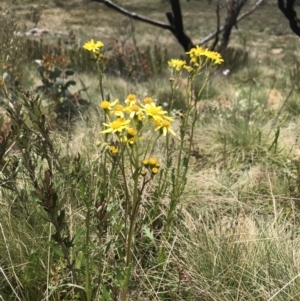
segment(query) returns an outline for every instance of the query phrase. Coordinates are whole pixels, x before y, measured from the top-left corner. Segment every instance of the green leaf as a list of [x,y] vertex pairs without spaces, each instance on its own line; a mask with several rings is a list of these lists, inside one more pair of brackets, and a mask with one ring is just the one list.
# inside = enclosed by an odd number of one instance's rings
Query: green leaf
[[101,293],[102,291],[101,296],[101,301],[110,301],[111,299],[110,293],[109,292],[105,286],[102,286],[101,289]]
[[85,228],[83,227],[79,227],[77,230],[75,235],[72,240],[73,245],[77,244],[76,243],[85,231]]
[[64,255],[62,251],[58,245],[51,244],[51,248],[55,254],[59,256],[60,257],[64,258]]
[[157,247],[155,239],[153,233],[153,231],[149,230],[151,229],[145,226],[143,228],[144,235],[152,242],[155,247]]
[[84,255],[82,251],[79,251],[78,256],[77,254],[75,265],[76,269],[80,269],[82,265],[83,255]]

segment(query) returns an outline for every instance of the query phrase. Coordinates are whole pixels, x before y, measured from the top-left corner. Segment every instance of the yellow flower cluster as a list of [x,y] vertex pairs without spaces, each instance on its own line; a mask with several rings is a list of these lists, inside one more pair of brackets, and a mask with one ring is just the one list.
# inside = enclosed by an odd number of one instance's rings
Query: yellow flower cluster
[[90,41],[86,42],[83,46],[83,48],[87,50],[95,53],[100,51],[101,49],[104,45],[101,41],[94,42],[94,41],[92,38]]
[[116,133],[120,142],[127,142],[132,144],[135,142],[135,138],[142,127],[145,120],[150,120],[154,127],[154,131],[158,131],[165,136],[169,133],[175,136],[176,135],[171,126],[171,122],[175,119],[167,115],[168,112],[163,110],[161,106],[156,105],[151,97],[146,97],[142,104],[134,94],[129,94],[124,102],[124,105],[119,103],[118,98],[112,102],[105,100],[100,103],[100,107],[104,110],[105,114],[109,118],[109,122],[102,124],[107,128],[100,132],[105,134],[112,133]]
[[[160,165],[158,161],[155,157],[151,157],[147,159],[145,159],[142,161],[142,165],[150,171],[152,175],[156,175],[158,173],[160,166]],[[141,175],[144,176],[146,175],[146,170],[144,169],[141,170]]]
[[84,49],[92,53],[92,58],[96,60],[101,60],[103,57],[103,53],[102,55],[101,50],[104,45],[101,41],[99,41],[95,42],[92,38],[90,41],[86,42],[83,46]]
[[212,51],[208,50],[210,49],[205,49],[197,45],[188,52],[185,53],[188,54],[190,58],[190,64],[189,64],[184,60],[175,59],[171,59],[168,63],[168,65],[174,69],[179,72],[183,70],[184,69],[190,72],[194,71],[196,69],[200,68],[210,61],[211,62],[215,65],[216,64],[220,64],[224,62],[223,58],[221,57],[220,53]]

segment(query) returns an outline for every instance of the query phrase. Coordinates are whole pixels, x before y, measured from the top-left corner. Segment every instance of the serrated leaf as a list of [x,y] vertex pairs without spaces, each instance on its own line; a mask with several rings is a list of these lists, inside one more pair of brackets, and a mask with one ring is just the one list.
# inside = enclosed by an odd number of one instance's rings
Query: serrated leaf
[[148,227],[144,226],[143,229],[144,235],[152,242],[155,247],[157,246],[156,243],[155,239],[154,238],[153,231],[151,231]]

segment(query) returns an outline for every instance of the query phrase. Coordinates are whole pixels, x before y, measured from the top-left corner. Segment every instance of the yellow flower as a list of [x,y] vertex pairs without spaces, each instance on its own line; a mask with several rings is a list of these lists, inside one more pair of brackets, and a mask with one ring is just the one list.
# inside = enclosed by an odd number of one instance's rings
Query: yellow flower
[[158,120],[154,122],[155,127],[155,131],[160,130],[161,130],[164,136],[169,132],[173,135],[176,136],[175,132],[172,129],[171,124],[168,120],[162,119],[164,120]]
[[109,149],[112,154],[113,155],[117,155],[118,151],[118,149],[114,146],[110,146]]
[[133,137],[129,138],[125,136],[122,137],[118,140],[123,143],[127,143],[132,145],[133,143],[134,145],[134,138]]
[[112,109],[112,113],[116,116],[120,118],[124,118],[124,112],[123,114],[124,108],[124,106],[120,104],[116,104],[118,105],[115,105],[113,111]]
[[156,165],[158,162],[156,158],[152,157],[150,158],[149,159],[149,165],[152,166],[156,166]]
[[140,175],[144,177],[145,175],[146,177],[146,173],[147,173],[145,169],[143,169],[140,171]]
[[224,62],[223,58],[222,58],[220,53],[208,50],[209,49],[205,49],[205,51],[203,55],[210,59],[214,61],[214,64],[220,64]]
[[181,71],[182,70],[184,65],[186,65],[186,62],[184,60],[174,59],[170,59],[172,60],[168,61],[168,65],[173,68],[177,71]]
[[146,97],[145,99],[144,97],[144,103],[147,104],[151,104],[153,101],[154,100],[150,97]]
[[137,101],[136,95],[134,94],[130,94],[127,96],[127,100],[126,98],[125,102],[128,106],[129,105],[135,104]]
[[194,57],[192,58],[191,58],[190,62],[194,67],[198,68],[200,66],[198,62],[198,58]]
[[205,49],[204,49],[201,47],[197,45],[188,52],[185,53],[190,55],[190,58],[199,57],[202,55],[204,55]]
[[149,164],[149,160],[148,159],[144,159],[142,162],[142,163],[144,166],[148,166]]
[[184,70],[185,68],[188,72],[192,73],[191,72],[195,70],[190,66],[184,66]]
[[128,112],[129,114],[129,118],[132,119],[136,116],[140,115],[140,114],[144,115],[143,114],[140,107],[138,105],[134,104],[130,105],[130,106],[125,108],[124,111]]
[[141,112],[137,115],[138,117],[138,121],[141,122],[145,119],[145,117],[143,113]]
[[151,117],[155,120],[160,120],[164,118],[170,119],[169,118],[171,117],[165,117],[165,116],[168,112],[163,110],[161,106],[158,106],[158,107],[153,103],[149,104],[147,104],[145,105],[143,110],[145,111],[146,115]]
[[105,45],[100,41],[94,42],[93,38],[92,40],[91,40],[87,42],[83,45],[83,48],[94,53],[99,53],[101,48]]
[[155,167],[151,169],[152,174],[155,175],[157,174],[159,170],[157,170],[159,169]]
[[100,132],[103,133],[107,133],[114,132],[112,133],[121,132],[124,130],[127,130],[129,128],[128,125],[130,122],[130,120],[127,120],[123,118],[119,118],[114,121],[108,124],[107,123],[103,123],[106,127],[110,127],[109,128],[103,131]]
[[127,129],[127,133],[129,137],[133,137],[136,136],[137,132],[138,131],[133,128],[129,127]]
[[105,100],[100,103],[100,107],[104,110],[106,111],[111,110],[113,106],[117,104],[119,100],[117,98],[114,102],[110,103],[109,101]]

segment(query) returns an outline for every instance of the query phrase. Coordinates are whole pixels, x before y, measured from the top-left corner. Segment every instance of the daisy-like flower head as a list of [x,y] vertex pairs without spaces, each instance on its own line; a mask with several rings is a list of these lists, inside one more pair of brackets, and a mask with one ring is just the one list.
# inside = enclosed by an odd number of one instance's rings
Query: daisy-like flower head
[[146,176],[147,172],[145,169],[143,169],[140,171],[140,175],[144,177]]
[[104,123],[102,124],[107,127],[109,128],[100,132],[103,133],[108,133],[112,132],[114,133],[119,132],[123,132],[121,131],[126,130],[130,127],[128,125],[130,122],[130,120],[127,120],[123,118],[119,118],[115,120],[114,121],[109,123],[110,124]]
[[130,94],[127,96],[127,100],[126,98],[125,103],[129,106],[135,104],[137,101],[136,95],[134,94]]
[[177,71],[181,71],[186,64],[186,61],[177,59],[170,59],[172,60],[168,61],[168,65],[173,68]]
[[114,102],[110,103],[109,101],[105,100],[100,103],[100,107],[105,111],[107,112],[112,109],[112,107],[116,105],[117,104],[119,100],[117,98]]
[[154,119],[155,120],[163,119],[164,117],[168,112],[163,110],[161,106],[157,106],[153,103],[149,104],[147,104],[142,107],[144,107],[143,111],[145,111],[146,115]]
[[90,41],[86,42],[83,46],[83,48],[91,52],[95,53],[99,53],[101,49],[104,45],[101,41],[99,41],[95,42],[92,38]]
[[154,167],[151,169],[152,175],[156,175],[158,172],[159,171],[158,168]]
[[120,104],[116,104],[118,105],[115,105],[112,111],[111,112],[111,113],[120,118],[124,118],[124,112],[123,114],[124,108],[124,106]]
[[161,119],[163,120],[155,120],[154,124],[155,126],[155,131],[156,131],[160,130],[165,137],[168,134],[166,133],[170,133],[175,136],[177,136],[176,135],[171,126],[171,122],[165,119]]
[[212,60],[213,62],[214,60],[214,64],[220,64],[224,62],[223,58],[222,58],[220,53],[208,50],[209,49],[205,49],[204,53],[203,55]]
[[149,160],[148,159],[144,159],[142,162],[142,163],[146,168],[149,164]]
[[187,55],[188,53],[191,59],[197,57],[201,57],[199,56],[204,55],[205,49],[204,49],[201,47],[197,45],[188,52],[186,52]]
[[154,157],[153,157],[149,158],[148,162],[149,160],[149,165],[153,167],[155,167],[158,162],[156,158]]
[[129,118],[132,119],[136,116],[143,115],[143,113],[140,107],[136,104],[133,104],[129,106],[124,109],[128,114],[129,112]]
[[153,99],[150,97],[145,97],[144,100],[144,104],[149,104],[153,103]]

